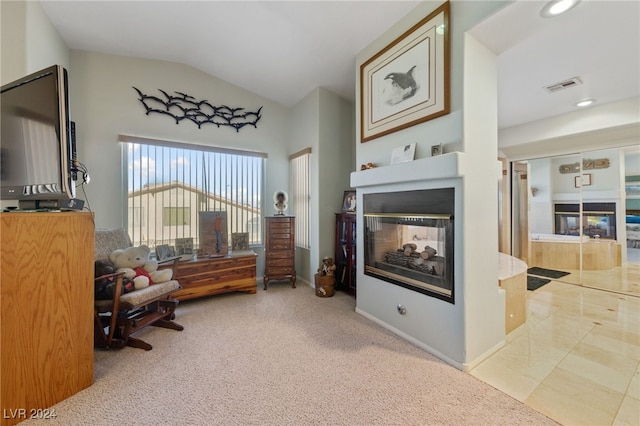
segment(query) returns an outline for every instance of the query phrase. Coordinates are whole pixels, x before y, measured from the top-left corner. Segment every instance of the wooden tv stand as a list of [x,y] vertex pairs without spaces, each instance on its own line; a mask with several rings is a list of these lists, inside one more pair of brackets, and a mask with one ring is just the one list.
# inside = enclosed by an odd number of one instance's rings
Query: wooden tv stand
[[0,213],[1,254],[0,259],[0,333],[1,339],[0,374],[1,378],[0,405],[2,411],[1,426],[13,425],[29,418],[54,420],[56,415],[53,405],[88,387],[93,383],[94,363],[93,331],[94,225],[93,214],[88,212],[16,212]]
[[225,293],[239,291],[249,293],[256,293],[256,254],[249,251],[238,255],[219,257],[206,257],[178,263],[174,277],[183,288],[173,293],[173,297],[181,301],[191,299]]

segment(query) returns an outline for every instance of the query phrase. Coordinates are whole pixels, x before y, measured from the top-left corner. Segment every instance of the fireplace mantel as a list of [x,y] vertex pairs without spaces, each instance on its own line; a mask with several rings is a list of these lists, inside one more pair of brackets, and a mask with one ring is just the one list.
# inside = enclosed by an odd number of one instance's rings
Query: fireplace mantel
[[463,176],[463,168],[464,153],[460,152],[454,152],[432,157],[428,157],[408,162],[354,172],[351,175],[351,187],[358,188],[382,185],[386,184],[458,177]]

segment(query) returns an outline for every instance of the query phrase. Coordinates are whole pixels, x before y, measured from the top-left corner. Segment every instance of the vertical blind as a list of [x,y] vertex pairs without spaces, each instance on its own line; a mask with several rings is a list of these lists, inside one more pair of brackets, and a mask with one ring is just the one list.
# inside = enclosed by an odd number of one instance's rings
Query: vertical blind
[[251,244],[262,244],[262,213],[265,153],[228,149],[127,136],[120,136],[125,164],[127,209],[127,227],[134,246],[145,244],[152,248],[160,244],[174,245],[176,238],[192,238],[194,250],[199,247],[200,214],[209,211],[224,212],[226,216],[227,234],[230,238],[233,233],[247,233]]
[[310,248],[309,234],[310,196],[309,184],[310,164],[311,147],[290,156],[290,185],[292,189],[293,211],[296,218],[296,224],[295,243],[297,247]]

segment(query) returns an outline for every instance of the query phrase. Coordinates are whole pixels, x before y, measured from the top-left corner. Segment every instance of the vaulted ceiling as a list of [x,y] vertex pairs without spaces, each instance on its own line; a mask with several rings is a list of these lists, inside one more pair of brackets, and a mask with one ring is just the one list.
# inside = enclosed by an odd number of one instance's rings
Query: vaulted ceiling
[[[189,1],[45,1],[41,4],[69,48],[184,63],[286,106],[292,106],[316,87],[324,87],[352,101],[355,97],[355,55],[420,3],[415,1]],[[544,1],[515,1],[472,29],[472,34],[498,55],[499,126],[503,128],[573,111],[576,101],[594,97],[599,105],[640,95],[640,1],[583,1],[567,14],[552,19],[539,16]],[[551,94],[544,87],[575,77],[581,83]]]

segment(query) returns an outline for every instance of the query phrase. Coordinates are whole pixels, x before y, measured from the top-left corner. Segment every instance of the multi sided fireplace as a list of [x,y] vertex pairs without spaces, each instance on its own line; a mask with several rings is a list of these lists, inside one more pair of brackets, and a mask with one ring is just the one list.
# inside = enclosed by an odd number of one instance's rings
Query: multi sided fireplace
[[554,233],[562,235],[586,235],[593,238],[613,239],[617,240],[616,225],[616,202],[584,202],[580,210],[580,204],[576,203],[556,203],[554,210]]
[[453,281],[454,253],[454,188],[448,188],[386,193],[363,194],[364,236],[364,273],[390,283],[454,303]]

